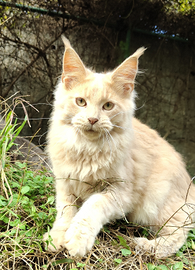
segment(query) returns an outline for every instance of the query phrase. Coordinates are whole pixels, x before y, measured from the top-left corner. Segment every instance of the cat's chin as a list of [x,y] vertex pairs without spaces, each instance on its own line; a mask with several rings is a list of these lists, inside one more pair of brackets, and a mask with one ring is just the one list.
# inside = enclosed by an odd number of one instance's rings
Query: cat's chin
[[99,139],[100,135],[100,133],[92,130],[85,130],[84,129],[83,134],[86,138],[90,140],[94,140]]

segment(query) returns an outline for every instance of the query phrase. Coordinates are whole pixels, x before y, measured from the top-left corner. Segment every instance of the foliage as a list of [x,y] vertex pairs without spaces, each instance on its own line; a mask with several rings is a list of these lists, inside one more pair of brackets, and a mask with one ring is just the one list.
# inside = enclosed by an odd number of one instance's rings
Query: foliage
[[[1,64],[0,95],[6,98],[12,95],[16,91],[20,91],[25,94],[33,93],[29,98],[31,103],[36,104],[40,112],[35,114],[28,107],[28,113],[32,119],[32,129],[29,129],[22,134],[34,135],[40,126],[43,135],[40,139],[42,144],[45,139],[44,134],[47,129],[47,122],[51,109],[49,106],[53,98],[52,92],[56,84],[57,79],[60,75],[62,58],[64,47],[60,39],[61,34],[65,33],[75,47],[88,66],[98,69],[98,71],[109,70],[115,67],[119,53],[117,46],[121,47],[125,57],[129,54],[129,46],[133,46],[133,42],[134,35],[131,36],[130,42],[123,43],[127,35],[127,29],[131,29],[133,32],[141,29],[145,33],[151,33],[155,34],[164,33],[172,37],[181,37],[185,41],[189,41],[194,40],[195,34],[194,29],[195,25],[195,21],[193,13],[194,1],[179,0],[181,1],[165,0],[126,0],[89,1],[79,0],[75,1],[69,0],[54,0],[48,1],[42,0],[16,1],[5,1],[12,5],[11,7],[0,5],[0,23],[1,27],[0,36],[0,54]],[[71,19],[55,16],[53,18],[49,12],[41,13],[34,12],[32,8],[43,9],[62,14],[71,15]],[[163,46],[159,38],[159,45],[162,49],[167,40],[162,41]],[[31,10],[22,8],[22,5],[31,6]],[[148,41],[144,40],[141,45],[148,46]],[[39,143],[37,135],[32,141]],[[150,96],[152,91],[147,86],[148,92]],[[21,8],[13,5],[20,4]],[[143,67],[148,69],[148,65]]]
[[23,128],[25,121],[17,128],[16,121],[12,126],[11,121],[12,112],[7,115],[5,127],[0,132],[1,181],[2,191],[0,194],[0,237],[1,241],[0,248],[0,269],[7,269],[10,264],[24,253],[26,256],[33,253],[35,247],[42,251],[41,243],[42,241],[42,235],[45,228],[53,223],[55,214],[53,189],[52,184],[53,178],[46,172],[42,172],[36,173],[27,168],[26,164],[18,162],[12,163],[8,153],[10,147],[14,144],[14,140]]
[[24,126],[26,122],[26,118],[24,122],[18,128],[17,125],[17,118],[14,123],[15,124],[11,124],[11,121],[13,117],[13,112],[10,111],[6,117],[5,126],[0,132],[0,154],[2,163],[4,169],[5,160],[5,156],[6,154],[13,145],[16,138],[20,133]]
[[[172,269],[172,270],[191,269],[195,267],[192,257],[195,249],[195,228],[191,231],[187,242],[176,255],[168,259],[160,260],[154,259],[152,255],[142,251],[137,252],[134,244],[132,240],[132,225],[128,224],[124,221],[118,221],[103,228],[96,240],[96,242],[91,252],[85,258],[75,258],[68,255],[67,251],[63,251],[53,254],[44,250],[42,240],[42,236],[53,224],[56,212],[54,205],[54,199],[53,178],[50,172],[44,171],[33,172],[25,163],[16,162],[12,163],[7,151],[9,147],[2,146],[7,141],[6,136],[12,139],[23,126],[17,127],[6,123],[6,128],[7,132],[1,131],[0,143],[1,143],[1,159],[4,165],[1,169],[5,174],[7,181],[1,183],[5,186],[0,195],[0,269],[4,270],[13,269],[35,269],[39,270],[48,269],[68,269],[72,270],[91,269],[118,269],[128,270],[131,264],[132,269],[165,270]],[[142,234],[146,236],[146,230],[142,229]],[[6,155],[2,153],[5,148]],[[8,140],[7,146],[9,145],[10,140]]]
[[30,242],[32,251],[34,245],[40,245],[40,240],[42,236],[45,224],[52,225],[55,213],[54,204],[54,196],[52,195],[52,185],[53,177],[45,175],[45,172],[40,172],[38,175],[26,168],[26,164],[17,162],[13,165],[7,164],[6,169],[6,175],[9,180],[9,188],[12,190],[13,196],[7,199],[2,194],[0,197],[0,205],[1,209],[0,213],[1,227],[1,231],[0,238],[4,238],[4,246],[6,242],[6,248],[12,249],[17,244],[16,250],[23,244],[28,250]]
[[173,1],[166,1],[165,6],[165,10],[166,8],[168,12],[172,12],[181,13],[182,15],[186,15],[191,13],[195,11],[195,0],[175,0]]

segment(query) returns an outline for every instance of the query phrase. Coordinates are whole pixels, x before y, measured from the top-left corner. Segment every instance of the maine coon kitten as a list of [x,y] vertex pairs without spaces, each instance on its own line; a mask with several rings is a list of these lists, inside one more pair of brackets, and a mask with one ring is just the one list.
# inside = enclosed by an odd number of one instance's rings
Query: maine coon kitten
[[[134,97],[134,82],[138,67],[138,58],[144,53],[144,48],[139,49],[112,72],[101,74],[95,73],[85,67],[81,60],[66,38],[63,38],[66,48],[63,61],[63,70],[61,81],[56,88],[53,112],[51,118],[48,139],[48,152],[51,159],[56,180],[56,200],[57,216],[50,234],[56,249],[50,244],[48,249],[55,251],[63,247],[67,248],[71,255],[83,256],[92,248],[96,236],[104,224],[112,220],[123,218],[125,214],[131,222],[151,226],[152,231],[159,233],[152,241],[145,238],[135,238],[138,247],[155,252],[156,256],[161,257],[169,256],[177,251],[184,243],[194,218],[195,189],[187,172],[181,157],[172,147],[153,130],[133,117],[135,108]],[[48,234],[44,234],[44,240],[48,240]]]

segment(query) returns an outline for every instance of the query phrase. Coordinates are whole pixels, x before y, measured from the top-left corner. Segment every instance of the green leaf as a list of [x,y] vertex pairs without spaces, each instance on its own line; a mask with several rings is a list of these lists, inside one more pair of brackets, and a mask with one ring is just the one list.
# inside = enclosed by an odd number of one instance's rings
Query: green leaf
[[[15,130],[14,131],[13,133],[14,135],[11,141],[7,147],[7,151],[10,149],[13,144],[14,141],[19,134],[23,128],[27,120],[27,116],[25,116],[25,118],[22,124]],[[15,128],[16,124],[17,120],[16,119],[14,126]]]
[[182,251],[178,251],[176,254],[177,257],[179,257],[183,256],[183,252]]
[[15,187],[20,188],[21,185],[19,183],[13,182],[12,185],[13,189]]
[[120,245],[124,247],[125,247],[125,248],[130,250],[130,248],[127,244],[125,239],[121,236],[117,236],[120,242]]
[[110,233],[110,231],[107,226],[104,226],[103,229],[105,232]]
[[195,250],[195,242],[191,240],[191,245],[193,250]]
[[55,197],[53,196],[49,196],[51,197],[48,197],[46,204],[53,204],[55,200]]
[[119,244],[118,243],[114,238],[111,242],[111,245],[115,246]]
[[168,270],[167,266],[163,265],[160,265],[156,268],[159,270]]
[[26,229],[26,225],[24,224],[20,224],[19,227],[21,230],[25,230]]
[[83,267],[87,264],[83,263],[79,263],[78,261],[77,266],[78,267]]
[[8,203],[4,200],[6,199],[2,196],[0,196],[0,206],[4,206]]
[[115,258],[114,261],[118,264],[119,264],[123,261],[120,259],[119,259]]
[[127,256],[131,254],[131,251],[128,249],[121,249],[121,252],[123,256]]
[[30,187],[28,186],[23,186],[21,189],[21,193],[24,194],[28,193],[30,189]]
[[31,213],[33,216],[36,212],[37,211],[35,206],[33,204],[31,207]]
[[195,239],[195,234],[191,232],[188,234],[188,238],[193,239]]
[[1,217],[0,216],[0,220],[3,220],[3,222],[7,223],[5,224],[9,223],[9,218],[5,216]]
[[48,217],[46,213],[44,212],[39,212],[38,215],[41,219],[46,219]]
[[151,263],[148,263],[147,266],[148,270],[153,270],[157,267]]
[[173,270],[183,270],[183,262],[178,262],[173,265]]
[[27,196],[23,196],[21,202],[21,204],[25,207],[27,204],[29,207],[30,200]]
[[68,263],[72,263],[75,261],[73,260],[68,258],[64,258],[64,259],[54,261],[52,264],[54,266],[59,265],[57,264]]
[[15,221],[10,221],[10,225],[13,227],[14,227],[21,223],[22,222],[18,219],[13,220]]

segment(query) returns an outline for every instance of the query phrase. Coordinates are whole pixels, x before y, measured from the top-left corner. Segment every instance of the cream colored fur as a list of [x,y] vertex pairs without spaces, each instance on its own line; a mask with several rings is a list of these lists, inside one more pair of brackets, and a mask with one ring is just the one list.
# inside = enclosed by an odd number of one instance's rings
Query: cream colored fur
[[[184,243],[194,218],[195,189],[187,172],[181,157],[171,146],[154,131],[134,118],[135,102],[134,82],[138,67],[138,58],[144,53],[144,48],[139,49],[112,72],[104,74],[97,74],[86,68],[66,38],[63,38],[66,48],[64,55],[62,79],[56,88],[54,106],[49,129],[47,150],[51,159],[56,180],[56,200],[57,216],[50,234],[56,249],[50,244],[49,249],[53,251],[66,247],[71,255],[84,256],[92,247],[96,237],[102,226],[112,220],[122,218],[126,215],[131,222],[149,225],[154,232],[160,232],[152,241],[145,238],[135,238],[138,248],[149,250],[153,252],[159,257],[169,256],[177,251]],[[43,238],[47,240],[48,234]]]

